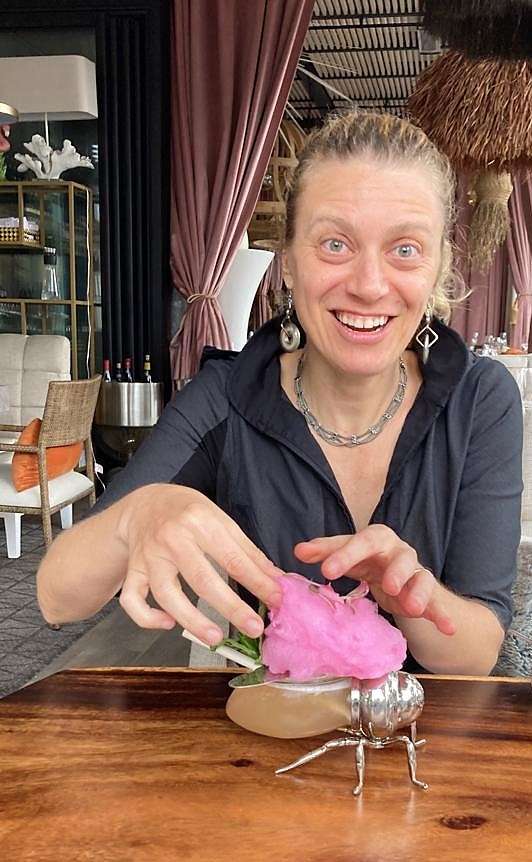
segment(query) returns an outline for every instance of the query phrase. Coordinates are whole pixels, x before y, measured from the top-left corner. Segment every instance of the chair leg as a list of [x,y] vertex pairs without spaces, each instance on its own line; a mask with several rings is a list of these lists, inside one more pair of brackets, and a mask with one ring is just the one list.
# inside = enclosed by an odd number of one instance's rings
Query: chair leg
[[21,555],[21,523],[22,513],[4,513],[3,515],[6,538],[8,559],[18,559]]
[[42,517],[42,523],[44,536],[46,547],[50,546],[52,542],[52,535],[51,516],[49,510],[43,509],[41,513]]
[[72,527],[73,519],[73,505],[71,504],[66,506],[60,510],[61,525],[63,530],[67,529]]

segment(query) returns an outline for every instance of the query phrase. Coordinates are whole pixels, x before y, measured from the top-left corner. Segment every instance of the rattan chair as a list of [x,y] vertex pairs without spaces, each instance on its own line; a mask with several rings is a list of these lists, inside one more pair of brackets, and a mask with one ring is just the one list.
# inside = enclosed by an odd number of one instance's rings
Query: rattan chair
[[[0,464],[0,517],[4,516],[9,557],[20,557],[20,522],[23,514],[41,514],[45,542],[48,547],[52,541],[51,515],[60,510],[63,528],[72,524],[72,503],[89,495],[91,506],[95,501],[94,470],[90,435],[101,379],[100,375],[87,380],[73,381],[51,381],[49,385],[39,438],[36,446],[0,442],[0,451],[37,453],[39,470],[39,485],[17,493],[11,480],[11,464]],[[46,448],[67,445],[81,441],[85,447],[86,475],[74,470],[48,481],[46,469]],[[0,430],[23,430],[22,426],[0,426]]]

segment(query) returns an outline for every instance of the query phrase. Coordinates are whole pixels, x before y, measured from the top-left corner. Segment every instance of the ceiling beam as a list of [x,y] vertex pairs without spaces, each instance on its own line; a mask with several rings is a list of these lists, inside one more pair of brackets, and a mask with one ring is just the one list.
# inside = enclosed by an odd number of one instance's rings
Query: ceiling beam
[[374,53],[378,51],[385,53],[395,51],[419,51],[417,40],[415,44],[402,45],[392,46],[388,45],[366,46],[345,46],[340,48],[335,46],[328,48],[315,49],[313,48],[305,48],[302,55],[312,55],[339,54],[362,53]]
[[376,19],[388,21],[389,19],[402,18],[413,18],[420,21],[423,17],[419,11],[396,11],[394,12],[375,12],[347,14],[336,14],[332,13],[319,15],[313,15],[311,21],[311,26],[316,23],[325,22],[330,22],[331,20],[340,21],[353,22],[357,24],[366,21]]
[[416,79],[420,73],[413,73],[401,72],[400,74],[394,75],[382,75],[378,74],[364,75],[347,75],[339,77],[327,77],[321,76],[323,80],[332,84],[335,84],[347,81],[370,81],[374,80],[391,81],[400,81],[406,79]]
[[[362,98],[354,97],[351,101],[358,103],[386,104],[386,105],[399,107],[405,105],[407,101],[405,98],[397,97],[360,97]],[[299,110],[316,110],[316,106],[308,100],[294,99],[290,99],[289,102]],[[333,105],[336,107],[345,104],[345,100],[333,100]]]
[[[355,22],[349,25],[327,24],[323,24],[315,25],[311,22],[308,29],[309,32],[315,32],[334,30],[340,31],[344,30],[349,31],[353,30],[380,29],[393,30],[391,29],[417,28],[421,26],[422,20],[420,16],[416,16],[416,20],[396,22],[390,21],[382,24],[375,21]],[[329,17],[327,20],[330,21]]]

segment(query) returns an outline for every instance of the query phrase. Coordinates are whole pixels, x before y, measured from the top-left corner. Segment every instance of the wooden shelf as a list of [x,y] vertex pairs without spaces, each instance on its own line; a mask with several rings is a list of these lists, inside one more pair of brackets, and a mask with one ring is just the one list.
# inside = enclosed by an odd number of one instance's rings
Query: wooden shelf
[[43,253],[44,249],[43,245],[39,243],[27,242],[12,242],[0,241],[0,251],[25,252]]
[[[93,255],[92,242],[92,198],[90,190],[79,183],[58,180],[41,182],[34,181],[7,181],[0,184],[0,210],[3,216],[16,220],[16,227],[0,239],[0,282],[16,295],[0,297],[0,331],[12,332],[15,321],[20,334],[62,334],[69,338],[71,345],[71,375],[74,380],[84,371],[83,357],[86,352],[87,333],[90,332],[91,356],[94,357],[95,312],[94,307],[94,274],[90,263]],[[59,299],[47,300],[40,297],[46,262],[44,251],[48,245],[56,249],[58,287],[61,295]],[[39,227],[39,233],[30,235],[27,229],[27,220]]]

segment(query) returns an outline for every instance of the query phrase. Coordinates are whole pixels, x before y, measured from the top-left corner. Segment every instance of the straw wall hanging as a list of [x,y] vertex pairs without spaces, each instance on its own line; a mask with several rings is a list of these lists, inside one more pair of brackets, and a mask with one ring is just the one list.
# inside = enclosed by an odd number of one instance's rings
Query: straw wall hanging
[[504,241],[509,223],[507,203],[512,190],[510,172],[519,167],[530,167],[532,163],[532,60],[470,59],[457,51],[449,51],[439,57],[418,79],[416,88],[409,100],[409,107],[413,120],[449,158],[456,169],[476,174],[476,210],[473,218],[470,240],[470,254],[475,264],[483,270],[489,266],[498,244]]

